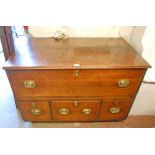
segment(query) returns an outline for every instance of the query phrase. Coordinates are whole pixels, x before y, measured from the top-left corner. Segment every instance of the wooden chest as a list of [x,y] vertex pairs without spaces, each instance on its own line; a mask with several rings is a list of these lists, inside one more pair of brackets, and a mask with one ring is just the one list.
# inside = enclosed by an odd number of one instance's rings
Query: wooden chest
[[47,122],[92,121],[117,121],[125,119],[129,112],[139,88],[147,69],[150,65],[122,38],[96,38],[92,39],[88,38],[75,38],[64,40],[55,41],[54,39],[46,38],[34,38],[26,41],[28,43],[16,49],[16,53],[9,59],[4,67],[10,82],[14,95],[16,103],[24,120],[36,122]]

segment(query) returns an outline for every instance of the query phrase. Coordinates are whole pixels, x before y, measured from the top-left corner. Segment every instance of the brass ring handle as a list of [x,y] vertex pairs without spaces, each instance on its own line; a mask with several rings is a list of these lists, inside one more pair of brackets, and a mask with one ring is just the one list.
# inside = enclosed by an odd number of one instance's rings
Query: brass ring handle
[[40,109],[31,109],[31,114],[34,115],[38,116],[42,114],[42,110]]
[[59,114],[64,115],[66,115],[70,113],[70,110],[66,108],[61,108],[63,109],[59,109]]
[[122,79],[118,81],[118,87],[123,88],[125,88],[129,86],[129,82],[130,83],[128,79]]
[[90,115],[92,113],[92,109],[88,108],[87,109],[83,109],[82,112],[82,113],[86,115]]
[[24,83],[24,87],[28,89],[35,88],[36,86],[36,85],[35,81],[31,80],[25,80]]
[[109,111],[113,114],[115,114],[120,112],[120,107],[112,107],[112,109],[111,107]]

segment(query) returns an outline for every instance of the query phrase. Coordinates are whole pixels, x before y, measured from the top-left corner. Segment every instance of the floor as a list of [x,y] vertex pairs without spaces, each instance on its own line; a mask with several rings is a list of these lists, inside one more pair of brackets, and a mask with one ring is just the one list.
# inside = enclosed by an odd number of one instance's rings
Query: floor
[[130,128],[150,128],[155,127],[155,116],[129,116],[126,120],[119,122],[104,122],[86,123],[42,123],[38,123],[24,122],[21,118],[19,111],[16,109],[12,92],[8,81],[6,77],[0,77],[0,128],[108,128]]

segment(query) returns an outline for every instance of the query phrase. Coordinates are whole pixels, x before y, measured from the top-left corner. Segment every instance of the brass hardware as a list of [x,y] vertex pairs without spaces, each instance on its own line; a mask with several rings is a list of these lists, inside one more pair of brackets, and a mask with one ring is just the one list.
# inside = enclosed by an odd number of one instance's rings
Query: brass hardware
[[59,112],[61,115],[65,115],[69,114],[70,110],[66,108],[63,108],[59,110]]
[[129,86],[129,80],[127,79],[122,79],[118,81],[118,87],[125,88]]
[[92,109],[88,108],[89,109],[84,109],[83,108],[82,113],[86,115],[90,115],[92,113]]
[[80,71],[79,70],[75,70],[75,76],[78,77],[79,77],[80,73]]
[[74,106],[78,106],[79,102],[78,101],[74,101],[73,105],[74,103]]
[[117,113],[121,112],[120,111],[120,107],[112,107],[112,109],[111,107],[109,111],[114,114]]
[[31,110],[32,115],[34,115],[38,116],[42,114],[42,110],[40,109],[34,109],[36,108],[32,109]]
[[32,102],[32,106],[35,107],[36,105],[36,103],[34,102]]
[[119,100],[115,100],[114,103],[115,107],[116,106],[119,104]]
[[30,88],[35,88],[36,86],[36,85],[35,81],[31,80],[28,80],[24,81],[24,87],[30,89],[28,88],[32,89]]

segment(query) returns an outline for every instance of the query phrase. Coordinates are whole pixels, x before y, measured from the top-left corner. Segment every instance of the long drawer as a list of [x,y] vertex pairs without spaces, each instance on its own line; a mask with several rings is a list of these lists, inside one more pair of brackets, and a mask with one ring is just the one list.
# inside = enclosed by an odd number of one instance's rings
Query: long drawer
[[112,70],[108,70],[103,70],[31,70],[9,71],[7,72],[14,91],[18,99],[25,97],[46,97],[50,96],[57,97],[61,96],[62,97],[68,96],[69,97],[79,96],[81,97],[85,96],[85,97],[89,96],[94,97],[101,96],[105,97],[110,96],[118,96],[133,97],[138,89],[145,72],[145,69],[136,69],[120,70],[116,69]]

